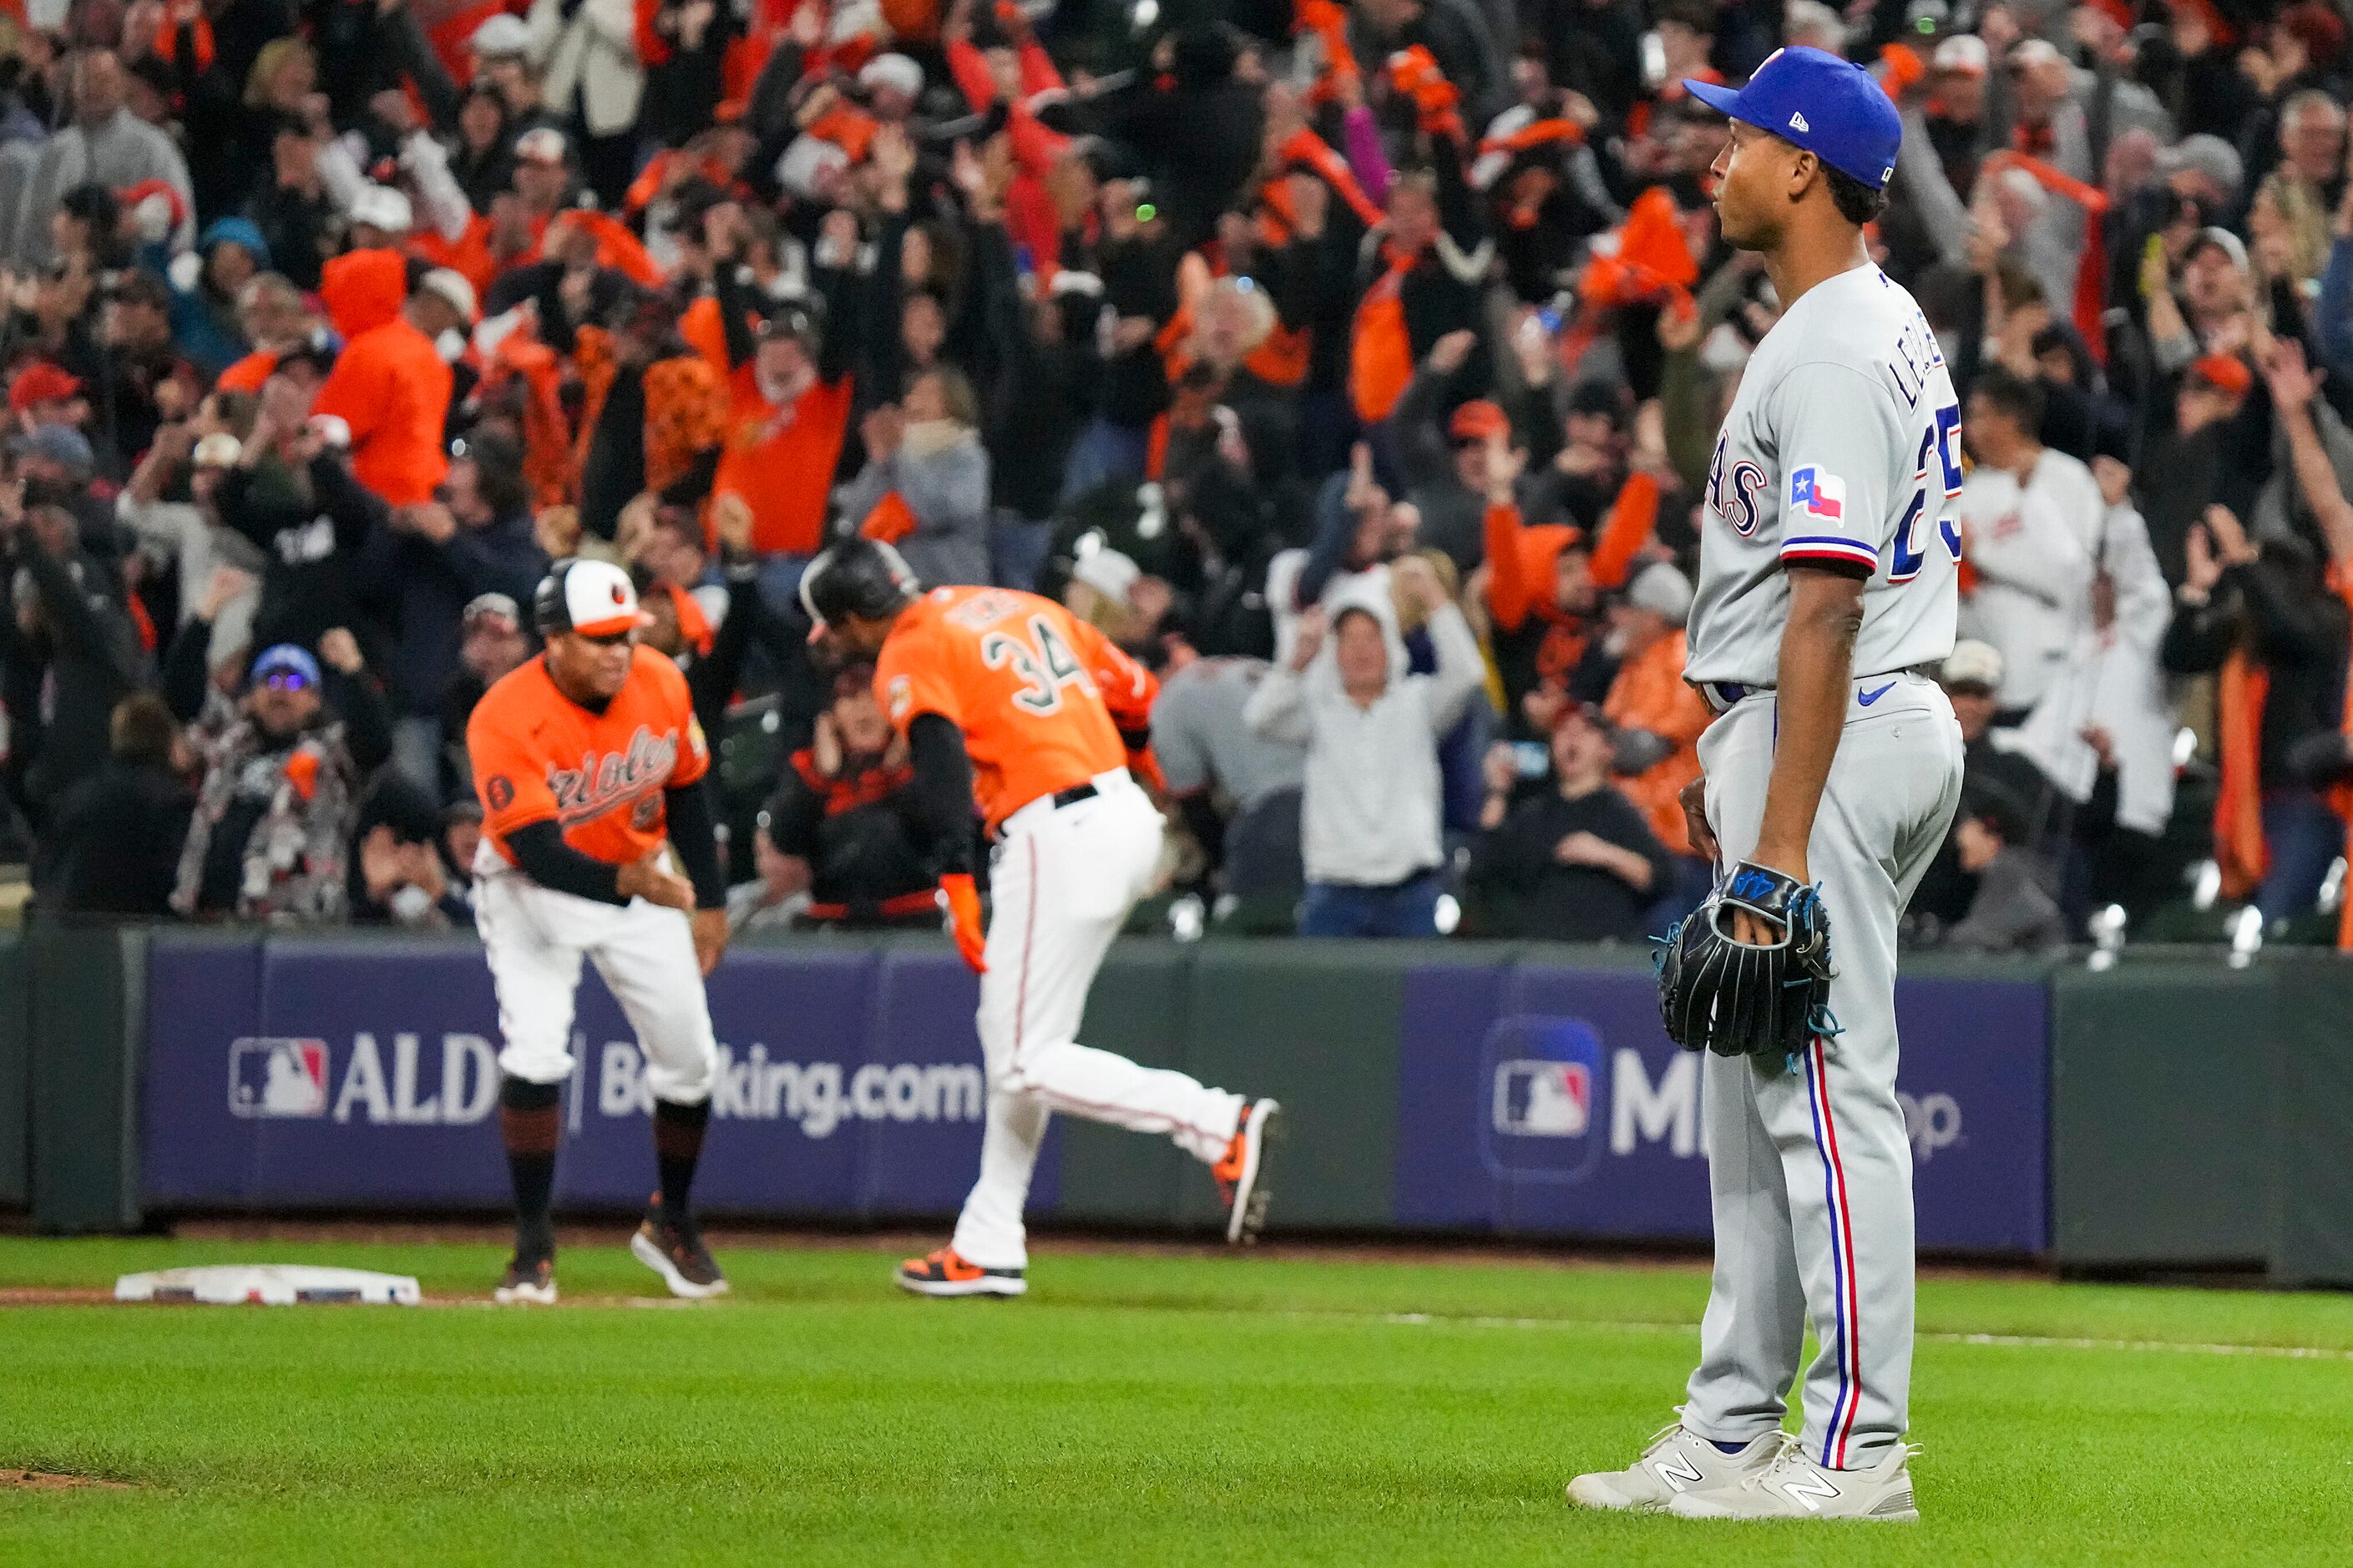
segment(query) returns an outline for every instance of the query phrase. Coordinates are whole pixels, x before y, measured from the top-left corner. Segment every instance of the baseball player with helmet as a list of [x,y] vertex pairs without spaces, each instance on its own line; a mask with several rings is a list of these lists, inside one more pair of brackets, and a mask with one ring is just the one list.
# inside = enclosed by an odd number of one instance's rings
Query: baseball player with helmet
[[[1832,55],[1794,46],[1771,56],[1738,93],[1697,81],[1684,86],[1731,118],[1729,142],[1715,163],[1718,221],[1728,243],[1761,254],[1783,311],[1747,364],[1710,468],[1686,673],[1720,715],[1698,742],[1704,775],[1683,794],[1694,846],[1718,864],[1717,891],[1671,936],[1662,965],[1662,1012],[1680,1045],[1706,1051],[1703,1100],[1716,1248],[1712,1292],[1682,1415],[1626,1470],[1577,1476],[1568,1493],[1580,1505],[1714,1518],[1908,1521],[1918,1518],[1904,1439],[1915,1319],[1910,1148],[1895,1089],[1898,1053],[1894,991],[1897,917],[1945,836],[1961,791],[1962,742],[1951,708],[1930,673],[1954,645],[1960,537],[1945,511],[1961,487],[1958,406],[1936,339],[1912,298],[1870,262],[1861,230],[1878,212],[1902,134],[1897,111],[1867,73]],[[1785,1437],[1781,1426],[1810,1317],[1820,1348],[1803,1383],[1801,1433]]]
[[[692,1218],[688,1201],[708,1121],[717,1048],[702,983],[726,944],[724,886],[702,780],[710,763],[684,679],[671,661],[636,642],[645,617],[627,573],[605,562],[563,561],[538,586],[533,613],[546,649],[492,685],[474,709],[466,737],[485,818],[478,858],[477,920],[496,988],[502,1035],[501,1121],[517,1207],[517,1248],[495,1297],[500,1302],[554,1302],[556,1295],[550,1207],[564,1088],[575,1069],[570,1045],[582,960],[592,959],[635,1029],[646,1061],[659,1184],[631,1249],[681,1297],[707,1298],[728,1289]],[[682,877],[665,862],[665,843],[686,870]]]
[[[1076,1043],[1086,995],[1108,946],[1156,874],[1164,837],[1163,818],[1135,774],[1152,776],[1147,719],[1157,685],[1148,672],[1058,603],[1030,594],[990,587],[944,587],[925,593],[889,545],[861,539],[837,545],[811,562],[799,588],[817,637],[876,663],[877,699],[910,744],[916,797],[935,854],[959,951],[982,978],[977,1022],[989,1088],[979,1174],[949,1245],[897,1269],[902,1288],[930,1296],[1020,1295],[1027,1289],[1023,1204],[1050,1113],[1058,1111],[1167,1137],[1210,1168],[1228,1207],[1228,1240],[1250,1240],[1268,1202],[1266,1141],[1279,1108]],[[975,802],[992,842],[993,918],[985,932],[972,868]]]

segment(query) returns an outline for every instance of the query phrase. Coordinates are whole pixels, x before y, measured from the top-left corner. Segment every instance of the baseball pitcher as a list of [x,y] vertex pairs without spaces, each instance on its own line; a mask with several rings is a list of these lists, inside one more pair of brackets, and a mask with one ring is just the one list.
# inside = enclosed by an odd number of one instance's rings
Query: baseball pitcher
[[[1949,703],[1928,672],[1954,646],[1960,538],[1944,511],[1961,486],[1958,407],[1937,343],[1913,299],[1869,261],[1861,229],[1879,213],[1902,133],[1897,111],[1869,75],[1833,55],[1794,46],[1772,55],[1740,92],[1693,81],[1684,85],[1733,121],[1715,166],[1716,211],[1726,241],[1762,255],[1783,311],[1749,362],[1712,458],[1686,672],[1719,715],[1698,743],[1704,776],[1683,793],[1694,846],[1718,865],[1717,892],[1671,937],[1661,980],[1666,1026],[1685,1047],[1706,1049],[1704,1106],[1716,1251],[1712,1292],[1682,1415],[1627,1470],[1578,1476],[1568,1489],[1577,1504],[1712,1518],[1914,1521],[1917,1515],[1904,1440],[1915,1313],[1910,1149],[1895,1089],[1898,1052],[1893,1000],[1897,918],[1946,833],[1961,792],[1962,742]],[[1781,1425],[1810,1317],[1820,1348],[1804,1380],[1802,1431],[1786,1438]]]

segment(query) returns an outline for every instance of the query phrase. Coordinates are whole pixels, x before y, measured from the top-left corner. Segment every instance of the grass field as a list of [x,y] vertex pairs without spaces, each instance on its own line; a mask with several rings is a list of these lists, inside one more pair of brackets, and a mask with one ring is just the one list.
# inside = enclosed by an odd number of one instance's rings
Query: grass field
[[[2353,1299],[1948,1279],[1924,1284],[1914,1411],[1921,1526],[1738,1526],[1581,1514],[1561,1500],[1569,1474],[1626,1460],[1669,1413],[1694,1352],[1705,1279],[1693,1268],[1070,1251],[1036,1258],[1031,1298],[1013,1302],[902,1300],[883,1283],[892,1253],[856,1245],[723,1252],[737,1289],[732,1301],[670,1310],[627,1304],[653,1281],[621,1251],[617,1244],[563,1257],[564,1309],[0,1307],[0,1466],[126,1479],[133,1489],[0,1490],[0,1562],[14,1563],[2326,1563],[2353,1560]],[[412,1273],[438,1296],[478,1295],[502,1261],[494,1247],[0,1240],[0,1289],[106,1287],[119,1271],[216,1260],[332,1262]]]

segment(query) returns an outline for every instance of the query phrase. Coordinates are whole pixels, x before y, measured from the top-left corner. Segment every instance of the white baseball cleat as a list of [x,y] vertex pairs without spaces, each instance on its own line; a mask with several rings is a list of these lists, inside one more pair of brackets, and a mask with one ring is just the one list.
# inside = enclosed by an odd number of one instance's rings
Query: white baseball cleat
[[1684,1494],[1736,1488],[1770,1466],[1784,1443],[1784,1435],[1777,1431],[1761,1435],[1737,1452],[1728,1454],[1676,1423],[1657,1433],[1633,1466],[1622,1470],[1582,1474],[1567,1484],[1567,1494],[1572,1504],[1589,1509],[1652,1511],[1666,1509],[1673,1500]]
[[1844,1469],[1827,1469],[1792,1440],[1766,1469],[1732,1489],[1679,1495],[1669,1505],[1668,1511],[1680,1518],[1745,1520],[1807,1520],[1916,1522],[1919,1517],[1906,1460],[1916,1449],[1901,1442],[1893,1445],[1874,1466]]
[[1210,1168],[1228,1209],[1227,1239],[1230,1245],[1253,1241],[1262,1226],[1271,1193],[1266,1180],[1269,1137],[1282,1109],[1273,1099],[1258,1099],[1243,1107],[1237,1127],[1222,1157]]
[[501,1305],[520,1304],[554,1305],[557,1300],[557,1290],[553,1273],[552,1258],[527,1258],[518,1256],[512,1258],[493,1295],[494,1301]]

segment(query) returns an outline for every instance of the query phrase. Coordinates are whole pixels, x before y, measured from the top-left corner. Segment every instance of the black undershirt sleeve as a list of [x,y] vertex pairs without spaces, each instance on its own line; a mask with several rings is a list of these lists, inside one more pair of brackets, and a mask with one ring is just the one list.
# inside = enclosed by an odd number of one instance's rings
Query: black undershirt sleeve
[[667,789],[664,796],[669,838],[694,889],[697,910],[724,909],[726,900],[726,882],[719,863],[712,816],[703,782],[697,782]]
[[504,837],[521,869],[540,886],[620,907],[629,902],[617,890],[617,868],[579,852],[564,840],[559,822],[551,817],[509,832]]
[[919,713],[907,727],[913,775],[912,786],[918,816],[930,837],[929,858],[936,875],[970,874],[974,865],[974,818],[972,769],[962,734],[952,721],[936,713]]

